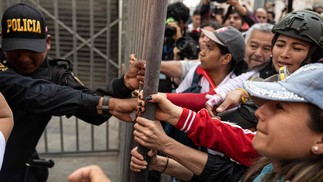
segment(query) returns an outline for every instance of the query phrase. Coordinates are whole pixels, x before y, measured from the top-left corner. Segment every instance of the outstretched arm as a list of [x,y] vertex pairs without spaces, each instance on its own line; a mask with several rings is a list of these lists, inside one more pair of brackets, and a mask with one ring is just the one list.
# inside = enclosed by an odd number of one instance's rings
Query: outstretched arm
[[110,179],[104,174],[103,169],[96,165],[91,165],[89,166],[83,167],[78,169],[68,176],[68,178],[69,182],[85,182],[83,181],[92,182],[110,182]]
[[[255,134],[255,133],[249,130],[244,130],[239,126],[226,122],[211,118],[204,108],[197,113],[187,109],[179,107],[173,104],[164,97],[159,94],[155,94],[148,97],[147,100],[158,104],[158,108],[156,110],[156,119],[166,121],[182,131],[186,132],[196,145],[205,147],[222,152],[223,153],[242,164],[248,166],[252,164],[253,160],[260,156],[253,148],[251,142]],[[138,101],[142,112],[144,110],[144,101]],[[138,117],[137,122],[141,120]]]

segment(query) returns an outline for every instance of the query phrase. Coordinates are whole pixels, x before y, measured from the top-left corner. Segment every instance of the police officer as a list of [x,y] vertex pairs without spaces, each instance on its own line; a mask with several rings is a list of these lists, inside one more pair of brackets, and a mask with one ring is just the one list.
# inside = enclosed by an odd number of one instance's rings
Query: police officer
[[[122,119],[130,120],[129,115],[124,116],[114,108],[123,109],[125,113],[130,112],[132,108],[128,101],[124,99],[118,99],[107,96],[108,95],[119,98],[126,98],[131,96],[131,91],[138,86],[137,72],[141,65],[138,61],[130,68],[128,73],[118,79],[113,80],[107,87],[93,91],[84,86],[73,73],[71,64],[68,61],[51,59],[46,55],[50,48],[50,35],[48,34],[45,20],[42,14],[36,9],[24,3],[18,3],[6,9],[2,18],[2,49],[6,58],[0,66],[0,84],[1,82],[0,90],[6,98],[14,114],[14,127],[7,143],[2,169],[0,173],[0,181],[9,181],[13,182],[24,181],[46,181],[48,174],[48,169],[26,167],[26,163],[30,164],[33,158],[38,158],[35,148],[41,135],[52,116],[60,116],[65,115],[68,117],[73,115],[89,123],[98,125],[104,123],[114,112]],[[55,85],[51,83],[60,84]]]

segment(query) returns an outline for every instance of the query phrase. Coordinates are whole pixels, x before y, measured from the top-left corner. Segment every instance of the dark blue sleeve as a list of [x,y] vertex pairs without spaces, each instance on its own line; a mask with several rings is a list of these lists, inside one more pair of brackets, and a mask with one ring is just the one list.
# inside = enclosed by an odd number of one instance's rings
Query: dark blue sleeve
[[4,96],[11,107],[19,107],[27,111],[38,113],[50,112],[52,115],[59,116],[65,115],[69,116],[73,115],[87,122],[94,124],[101,124],[109,118],[97,114],[96,106],[97,106],[99,100],[99,96],[94,96],[89,94],[83,93],[79,90],[77,90],[64,86],[57,85],[45,80],[33,79],[19,75],[10,69],[5,71],[0,71],[0,91]]
[[124,75],[119,78],[116,78],[112,80],[108,83],[106,87],[97,89],[96,92],[97,94],[102,95],[109,95],[113,97],[120,98],[130,98],[131,96],[132,90],[131,90],[125,86],[124,81]]

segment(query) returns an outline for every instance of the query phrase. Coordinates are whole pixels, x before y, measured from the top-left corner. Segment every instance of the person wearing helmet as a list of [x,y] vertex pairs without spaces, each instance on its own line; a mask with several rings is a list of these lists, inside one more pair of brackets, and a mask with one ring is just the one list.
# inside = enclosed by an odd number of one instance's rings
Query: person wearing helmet
[[[251,79],[256,79],[258,78],[265,79],[277,74],[281,66],[286,66],[291,73],[298,69],[302,65],[319,61],[323,55],[323,34],[322,36],[323,29],[322,27],[323,19],[320,15],[314,12],[305,10],[298,10],[287,15],[273,27],[272,31],[275,35],[272,42],[272,56],[270,61],[258,67],[258,74],[253,75]],[[256,127],[257,119],[253,113],[256,108],[253,104],[248,102],[236,111],[224,112],[229,108],[235,107],[240,105],[242,100],[247,101],[249,96],[241,89],[234,90],[237,88],[242,88],[242,82],[230,91],[225,93],[227,94],[219,93],[216,90],[202,94],[183,94],[179,95],[171,94],[167,94],[167,98],[176,104],[197,111],[207,104],[207,109],[213,118],[216,114],[224,120],[234,121],[235,123],[240,122],[247,126]],[[190,99],[185,99],[186,97],[190,97]]]
[[[313,63],[302,67],[282,81],[274,82],[246,81],[244,87],[259,107],[256,112],[259,122],[257,126],[258,132],[249,132],[227,122],[223,122],[218,119],[211,119],[202,109],[198,114],[181,107],[172,104],[164,97],[159,94],[155,94],[147,97],[147,101],[159,104],[156,113],[156,119],[169,119],[166,121],[187,132],[189,136],[200,135],[195,141],[203,146],[207,145],[220,148],[228,154],[236,154],[240,162],[252,161],[257,158],[254,151],[265,157],[256,162],[242,180],[243,182],[248,181],[260,182],[267,181],[323,181],[322,163],[323,159],[323,104],[320,100],[323,96],[323,63]],[[139,144],[151,149],[159,151],[169,157],[156,156],[156,152],[148,152],[151,158],[149,167],[169,174],[181,176],[183,180],[191,180],[192,175],[202,176],[191,181],[223,181],[224,175],[234,175],[236,168],[218,168],[213,162],[209,155],[179,144],[172,140],[160,130],[161,126],[158,121],[154,122],[138,116],[135,126],[134,137]],[[136,172],[146,168],[147,164],[135,147],[132,152],[130,168]],[[211,171],[221,171],[223,175],[216,178],[204,175]],[[233,179],[229,176],[226,181],[242,181],[238,179]],[[180,164],[186,168],[178,168]]]
[[[288,14],[279,22],[273,27],[272,32],[275,34],[272,43],[273,47],[272,52],[272,59],[259,73],[259,77],[263,79],[267,79],[272,76],[278,74],[281,67],[286,66],[291,74],[292,73],[305,64],[318,62],[323,56],[323,17],[314,12],[306,10],[299,10]],[[248,95],[243,90],[240,89],[227,93],[226,98],[223,103],[216,108],[216,112],[222,112],[231,107],[239,105],[241,100],[240,98],[244,98],[244,100],[248,100]],[[251,118],[255,118],[253,113],[249,113],[253,115]]]

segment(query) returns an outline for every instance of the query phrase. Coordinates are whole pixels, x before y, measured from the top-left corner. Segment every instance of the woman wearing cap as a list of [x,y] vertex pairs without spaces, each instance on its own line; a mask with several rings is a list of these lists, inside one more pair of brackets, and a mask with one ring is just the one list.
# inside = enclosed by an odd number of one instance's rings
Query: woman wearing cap
[[286,80],[272,83],[268,82],[246,82],[244,86],[254,101],[259,107],[255,114],[259,120],[257,127],[257,132],[252,142],[253,146],[258,153],[265,157],[257,162],[246,175],[243,181],[249,181],[258,175],[254,181],[277,181],[281,180],[288,181],[323,181],[323,175],[323,103],[321,99],[323,98],[323,64],[317,63],[304,66],[298,70]]
[[[320,40],[322,36],[320,31],[322,22],[322,18],[313,12],[305,11],[298,11],[288,15],[279,23],[273,29],[276,35],[274,39],[273,56],[273,64],[266,67],[265,71],[261,72],[260,76],[267,77],[275,73],[276,73],[276,66],[285,65],[290,66],[290,71],[293,72],[299,67],[307,62],[312,62],[323,56],[322,55],[322,44]],[[169,120],[163,119],[188,133],[190,138],[198,145],[206,146],[223,152],[228,156],[245,165],[250,165],[252,162],[258,155],[251,145],[251,141],[253,138],[255,133],[250,131],[244,130],[236,126],[232,127],[231,124],[225,123],[215,119],[211,119],[204,109],[197,113],[186,109],[182,109],[183,113],[180,112],[180,121],[176,122]],[[191,168],[190,164],[185,164],[185,161],[180,161],[184,166],[189,167],[189,170],[198,175],[204,172],[205,168],[209,168],[213,166],[208,166],[208,161],[204,161],[200,166],[197,165]],[[144,133],[142,128],[140,132],[137,133],[137,139],[140,144],[154,149],[167,150],[164,148],[160,148],[150,143],[150,147],[139,135]],[[301,26],[304,27],[313,27],[313,28],[303,30],[297,28],[306,22],[308,26]],[[143,128],[147,127],[145,120],[140,118],[138,124],[144,126]],[[197,161],[206,160],[210,160],[203,153],[204,157],[199,156]],[[193,160],[198,155],[190,151],[190,160]],[[170,113],[174,111],[177,106],[176,106],[167,112]],[[163,115],[156,115],[157,119]],[[165,151],[166,155],[170,151]],[[174,120],[174,117],[167,117],[170,118]],[[147,141],[150,137],[145,138]]]

